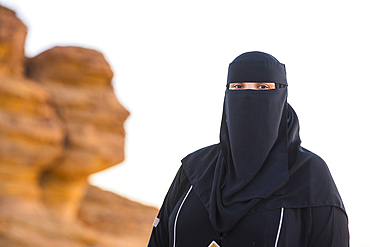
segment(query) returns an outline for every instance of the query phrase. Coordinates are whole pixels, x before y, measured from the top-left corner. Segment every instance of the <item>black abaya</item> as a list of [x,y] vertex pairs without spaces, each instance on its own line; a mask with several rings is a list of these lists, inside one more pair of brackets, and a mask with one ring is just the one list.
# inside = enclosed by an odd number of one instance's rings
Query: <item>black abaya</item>
[[159,222],[153,229],[148,247],[208,247],[213,240],[222,247],[272,247],[276,246],[289,247],[349,247],[348,221],[345,213],[342,209],[335,206],[324,206],[297,208],[283,208],[283,215],[281,208],[263,210],[245,215],[229,232],[225,233],[216,232],[209,219],[209,214],[190,184],[186,174],[181,166],[173,182],[162,206],[158,216]]
[[[212,241],[221,246],[252,246],[311,247],[315,246],[326,247],[347,247],[349,239],[347,219],[343,203],[326,163],[318,156],[300,146],[299,127],[298,117],[291,106],[287,102],[287,84],[284,65],[268,54],[259,52],[249,52],[239,56],[230,64],[220,134],[220,143],[199,150],[186,156],[182,161],[182,165],[166,197],[154,226],[148,247],[171,246],[190,246],[194,247],[209,246]],[[253,90],[228,90],[229,84],[236,82],[268,82],[277,84],[276,89],[263,91]]]

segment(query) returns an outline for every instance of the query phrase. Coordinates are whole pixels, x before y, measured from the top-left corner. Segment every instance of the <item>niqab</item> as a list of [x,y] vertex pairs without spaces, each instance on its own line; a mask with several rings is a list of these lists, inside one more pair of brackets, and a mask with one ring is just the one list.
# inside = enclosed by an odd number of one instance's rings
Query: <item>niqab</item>
[[[322,159],[300,146],[299,129],[298,119],[293,109],[287,102],[287,84],[285,66],[272,56],[261,52],[248,52],[237,57],[229,66],[220,133],[220,143],[212,146],[201,149],[189,155],[182,160],[184,169],[194,190],[208,211],[211,222],[218,232],[227,232],[246,215],[255,211],[284,207],[292,208],[313,206],[328,205],[338,206],[344,210],[344,206],[326,165]],[[234,82],[272,82],[279,86],[273,90],[229,90],[228,85]],[[325,186],[326,190],[320,192],[320,186]]]

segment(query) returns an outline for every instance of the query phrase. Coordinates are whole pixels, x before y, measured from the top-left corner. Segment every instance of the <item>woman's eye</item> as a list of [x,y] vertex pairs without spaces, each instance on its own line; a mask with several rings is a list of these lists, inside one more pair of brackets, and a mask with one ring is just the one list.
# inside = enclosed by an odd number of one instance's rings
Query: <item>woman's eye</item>
[[235,90],[237,90],[244,89],[244,85],[240,83],[232,83],[234,84],[230,84],[230,89]]
[[258,88],[261,89],[269,89],[268,85],[259,85]]

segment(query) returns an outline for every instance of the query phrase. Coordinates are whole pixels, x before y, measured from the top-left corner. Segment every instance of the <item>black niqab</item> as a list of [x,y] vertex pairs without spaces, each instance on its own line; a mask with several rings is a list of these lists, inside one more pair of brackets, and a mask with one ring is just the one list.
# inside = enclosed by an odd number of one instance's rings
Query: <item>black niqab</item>
[[228,90],[229,83],[236,82],[271,82],[287,86],[285,67],[275,58],[268,54],[260,52],[248,52],[239,56],[230,64],[225,95],[223,114],[220,133],[220,143],[197,151],[189,155],[182,160],[183,166],[193,188],[208,211],[211,222],[218,232],[227,232],[247,214],[257,211],[281,207],[292,208],[329,205],[338,206],[344,210],[343,204],[329,171],[324,161],[314,154],[302,148],[300,144],[298,119],[294,111],[287,102],[287,87],[278,87],[274,90]]

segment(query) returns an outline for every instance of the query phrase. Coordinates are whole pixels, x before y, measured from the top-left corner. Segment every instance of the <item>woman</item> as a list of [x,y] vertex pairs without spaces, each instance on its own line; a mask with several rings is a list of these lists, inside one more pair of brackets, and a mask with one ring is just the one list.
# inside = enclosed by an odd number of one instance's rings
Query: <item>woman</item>
[[324,161],[318,156],[300,146],[299,125],[297,116],[292,108],[287,102],[287,84],[285,66],[272,56],[261,52],[247,52],[237,57],[229,66],[220,134],[220,143],[199,150],[190,154],[182,160],[182,164],[168,192],[158,215],[154,222],[149,247],[177,247],[238,246],[327,247],[331,246],[340,247],[349,246],[348,221],[342,201],[329,171]]

